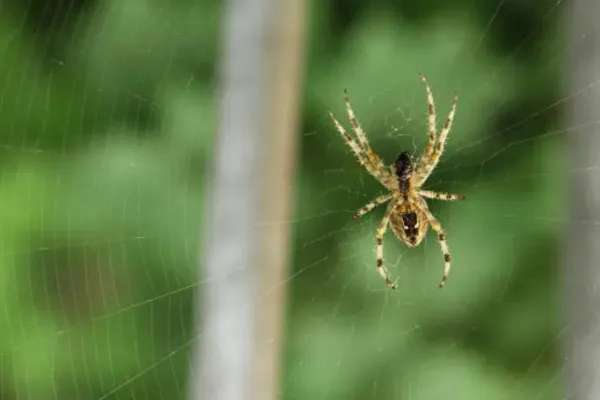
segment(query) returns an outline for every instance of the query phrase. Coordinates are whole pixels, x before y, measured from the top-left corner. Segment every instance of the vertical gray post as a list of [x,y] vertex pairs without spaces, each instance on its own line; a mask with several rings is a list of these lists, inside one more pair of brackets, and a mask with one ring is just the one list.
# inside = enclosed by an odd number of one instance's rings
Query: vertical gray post
[[[593,85],[567,102],[566,126],[589,125],[585,128],[569,132],[565,138],[567,142],[568,170],[580,171],[567,176],[568,184],[569,215],[565,216],[566,220],[564,237],[566,247],[562,266],[565,312],[565,376],[566,387],[565,398],[577,400],[600,399],[600,227],[588,221],[600,221],[600,178],[595,171],[584,170],[600,164],[600,125],[590,123],[600,120],[600,87]],[[573,0],[567,13],[567,43],[569,54],[565,71],[567,79],[566,93],[574,93],[600,80],[600,1]]]
[[190,379],[190,400],[229,400],[248,399],[273,400],[278,398],[279,363],[285,293],[285,281],[289,239],[290,199],[293,183],[297,134],[298,94],[304,13],[304,0],[228,0],[225,7],[224,38],[222,49],[220,87],[218,92],[220,116],[212,171],[208,175],[209,199],[204,253],[198,269],[203,283],[199,289],[197,322],[199,338]]

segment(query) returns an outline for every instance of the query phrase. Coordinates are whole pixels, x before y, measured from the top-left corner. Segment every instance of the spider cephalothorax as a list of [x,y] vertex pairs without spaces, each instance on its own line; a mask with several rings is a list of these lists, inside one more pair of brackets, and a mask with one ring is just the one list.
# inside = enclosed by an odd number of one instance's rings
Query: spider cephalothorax
[[386,166],[378,155],[374,153],[369,144],[366,136],[354,114],[347,93],[344,96],[347,114],[357,138],[351,137],[333,115],[329,113],[339,133],[361,163],[389,192],[378,197],[360,209],[352,218],[357,219],[376,207],[389,201],[386,212],[376,232],[376,261],[377,269],[389,288],[395,289],[397,285],[390,280],[387,270],[383,264],[383,236],[389,223],[395,235],[410,247],[414,247],[420,244],[425,236],[430,225],[437,234],[439,243],[444,257],[444,270],[439,286],[443,287],[449,275],[451,258],[446,241],[446,235],[439,222],[429,210],[425,198],[447,200],[459,200],[465,198],[462,195],[429,191],[420,189],[436,166],[442,153],[453,122],[457,103],[457,95],[453,97],[452,107],[441,131],[437,132],[435,108],[432,94],[425,77],[420,76],[425,86],[428,104],[428,144],[420,157],[413,163],[407,152],[401,152],[392,166]]
[[408,195],[410,182],[409,182],[413,172],[413,166],[410,157],[407,152],[403,152],[399,154],[399,155],[395,163],[395,172],[399,182],[399,191]]

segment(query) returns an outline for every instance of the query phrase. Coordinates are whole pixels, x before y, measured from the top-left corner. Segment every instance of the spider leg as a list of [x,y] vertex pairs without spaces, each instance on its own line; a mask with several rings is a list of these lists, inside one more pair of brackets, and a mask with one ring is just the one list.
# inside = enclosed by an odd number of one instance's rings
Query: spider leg
[[349,120],[355,133],[358,140],[359,145],[365,152],[366,156],[372,164],[376,165],[381,168],[384,168],[384,164],[371,148],[365,133],[356,117],[351,104],[347,90],[345,88],[344,93],[344,101],[347,114]]
[[351,149],[362,165],[366,168],[369,173],[381,182],[384,186],[389,187],[391,181],[393,181],[390,173],[379,157],[369,148],[368,150],[363,148],[356,140],[349,135],[341,124],[335,117],[332,112],[329,112],[330,117],[334,123],[336,128],[346,143]]
[[428,221],[432,228],[438,235],[438,240],[444,259],[444,271],[441,279],[439,285],[440,289],[444,286],[448,278],[450,272],[451,264],[451,257],[448,246],[446,240],[446,235],[440,223],[431,212],[428,207],[425,201],[423,200],[419,202],[420,211],[424,213]]
[[427,180],[431,173],[437,165],[445,147],[445,144],[453,123],[456,111],[458,98],[456,93],[453,98],[452,106],[447,119],[438,137],[433,151],[430,155],[424,154],[420,160],[422,167],[419,176],[419,184],[422,185]]
[[366,135],[363,130],[353,111],[347,90],[344,90],[344,99],[346,111],[350,122],[357,137],[359,143],[363,149],[367,151],[370,150],[370,146],[366,137]]
[[355,139],[354,139],[347,133],[345,129],[341,124],[335,117],[332,112],[329,112],[330,117],[334,123],[336,128],[346,143],[357,157],[362,164],[365,159],[365,153],[363,149],[359,146]]
[[372,201],[361,208],[357,211],[357,212],[352,218],[356,220],[360,218],[364,215],[369,212],[376,207],[382,204],[391,199],[392,195],[393,194],[389,193],[384,195],[379,196]]
[[[426,94],[428,105],[428,143],[424,151],[422,158],[424,160],[430,158],[433,152],[436,141],[436,116],[435,105],[433,95],[429,85],[424,75],[420,74],[420,77],[425,87]],[[424,168],[422,164],[419,168],[420,169]]]
[[387,270],[383,264],[383,237],[385,233],[392,213],[394,209],[392,206],[388,206],[388,208],[376,232],[376,266],[377,270],[380,275],[385,281],[387,287],[392,289],[396,289],[396,284],[389,279],[389,275]]
[[423,197],[428,198],[440,200],[460,200],[465,199],[465,196],[460,194],[442,192],[438,192],[425,190],[421,190],[420,192],[419,190],[419,195]]
[[438,235],[438,240],[444,259],[444,269],[442,277],[439,283],[439,287],[442,288],[445,284],[448,278],[450,272],[451,266],[451,257],[448,246],[446,240],[446,235],[440,223],[433,215],[426,205],[424,207],[423,205],[419,208],[425,213],[430,224],[432,228]]

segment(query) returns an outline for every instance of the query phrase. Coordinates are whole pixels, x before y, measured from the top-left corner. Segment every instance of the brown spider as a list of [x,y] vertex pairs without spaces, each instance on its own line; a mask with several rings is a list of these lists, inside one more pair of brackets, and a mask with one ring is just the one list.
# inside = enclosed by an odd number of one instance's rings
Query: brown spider
[[441,225],[428,208],[425,198],[445,200],[456,200],[465,199],[463,195],[422,190],[422,186],[426,181],[436,166],[442,153],[455,116],[458,95],[454,94],[451,110],[441,131],[437,133],[435,107],[432,93],[424,75],[419,75],[425,86],[428,104],[428,144],[422,154],[414,164],[407,152],[402,152],[392,166],[386,166],[378,155],[371,149],[366,136],[355,116],[346,89],[344,93],[345,105],[348,117],[356,135],[356,139],[352,139],[330,111],[329,113],[339,133],[361,163],[389,192],[376,198],[358,211],[352,219],[358,219],[379,205],[389,201],[386,212],[376,232],[376,262],[377,270],[389,288],[395,289],[397,285],[389,279],[388,271],[383,264],[383,236],[389,223],[394,234],[409,247],[419,246],[426,234],[430,225],[436,231],[444,260],[444,271],[438,287],[443,287],[449,275],[451,264],[451,258],[446,240],[446,235]]

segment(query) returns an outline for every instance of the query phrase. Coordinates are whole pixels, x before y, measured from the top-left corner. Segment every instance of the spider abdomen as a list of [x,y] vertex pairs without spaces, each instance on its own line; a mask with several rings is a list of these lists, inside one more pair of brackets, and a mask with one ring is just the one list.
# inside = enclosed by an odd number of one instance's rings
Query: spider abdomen
[[414,247],[420,244],[427,230],[428,224],[426,217],[416,210],[402,210],[403,206],[393,212],[390,218],[390,225],[392,230],[398,238],[404,242],[408,247]]
[[419,223],[416,212],[408,212],[401,215],[403,224],[403,228],[405,233],[409,239],[413,241],[416,239],[418,232],[418,225]]

